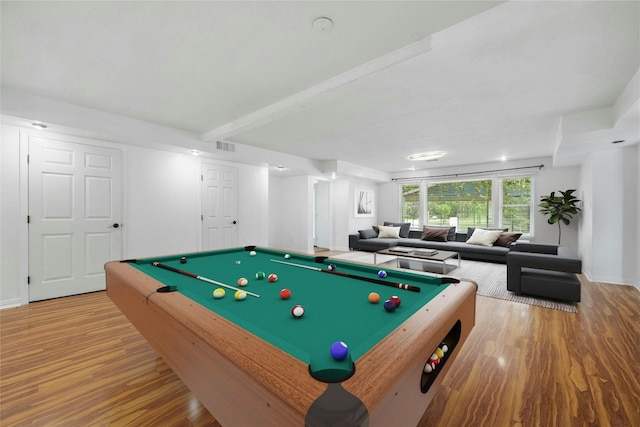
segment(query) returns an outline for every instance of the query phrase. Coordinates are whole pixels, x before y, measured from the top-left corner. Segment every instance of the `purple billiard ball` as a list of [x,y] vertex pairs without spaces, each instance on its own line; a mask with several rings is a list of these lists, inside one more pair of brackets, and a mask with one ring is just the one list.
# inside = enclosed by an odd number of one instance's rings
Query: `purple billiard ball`
[[329,264],[328,266],[328,270],[332,271],[336,270],[336,265],[334,264]]
[[387,277],[387,272],[385,270],[381,270],[377,273],[380,278],[383,278]]
[[386,300],[384,303],[384,309],[389,312],[393,312],[396,308],[396,303],[390,300]]
[[331,356],[336,360],[343,360],[347,357],[348,353],[348,346],[343,342],[339,341],[332,343],[330,350]]

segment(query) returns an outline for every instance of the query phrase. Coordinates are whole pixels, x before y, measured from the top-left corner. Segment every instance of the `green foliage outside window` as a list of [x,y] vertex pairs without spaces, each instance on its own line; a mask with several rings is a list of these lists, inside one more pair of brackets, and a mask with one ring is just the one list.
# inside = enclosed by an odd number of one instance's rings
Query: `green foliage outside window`
[[480,181],[467,181],[431,184],[427,184],[427,209],[428,217],[427,224],[440,226],[449,225],[451,217],[457,217],[457,225],[459,229],[465,229],[469,226],[484,227],[491,226],[493,222],[492,213],[492,180],[482,180]]

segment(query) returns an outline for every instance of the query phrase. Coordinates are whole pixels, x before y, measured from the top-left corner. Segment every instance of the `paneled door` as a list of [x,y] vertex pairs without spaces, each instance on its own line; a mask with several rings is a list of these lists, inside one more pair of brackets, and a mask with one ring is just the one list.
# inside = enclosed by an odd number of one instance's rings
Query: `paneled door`
[[107,261],[121,258],[121,151],[114,149],[67,141],[59,139],[28,136],[29,152],[29,300],[34,301],[101,290],[105,289],[104,265]]
[[238,173],[236,168],[220,165],[203,163],[201,172],[202,186],[202,240],[203,250],[213,250],[238,246],[238,190],[237,185]]

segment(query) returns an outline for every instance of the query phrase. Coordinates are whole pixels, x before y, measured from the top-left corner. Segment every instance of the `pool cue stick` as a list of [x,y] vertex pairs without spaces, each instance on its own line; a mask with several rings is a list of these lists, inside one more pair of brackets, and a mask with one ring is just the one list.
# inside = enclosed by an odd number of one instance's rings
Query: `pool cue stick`
[[197,279],[203,281],[223,287],[227,288],[232,290],[245,292],[249,295],[259,298],[260,295],[241,289],[201,276],[160,263],[160,262],[155,261],[151,263],[154,266]]
[[378,279],[361,276],[354,275],[347,273],[336,271],[324,269],[317,267],[303,265],[294,263],[271,259],[271,261],[296,267],[309,269],[325,273],[337,275],[350,278],[373,283],[411,291],[416,292],[420,292],[420,288],[416,286],[400,283],[385,281]]

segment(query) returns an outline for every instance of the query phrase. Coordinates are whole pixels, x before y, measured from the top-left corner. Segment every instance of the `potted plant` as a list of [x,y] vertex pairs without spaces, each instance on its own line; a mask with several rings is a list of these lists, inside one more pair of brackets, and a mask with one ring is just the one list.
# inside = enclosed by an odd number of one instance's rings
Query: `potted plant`
[[549,215],[547,222],[550,224],[558,223],[558,244],[560,244],[561,238],[561,222],[568,226],[572,217],[582,210],[576,205],[581,201],[572,194],[577,190],[573,189],[570,189],[565,191],[559,191],[561,195],[556,195],[553,190],[548,196],[543,196],[538,206],[541,208],[540,211],[543,215]]

